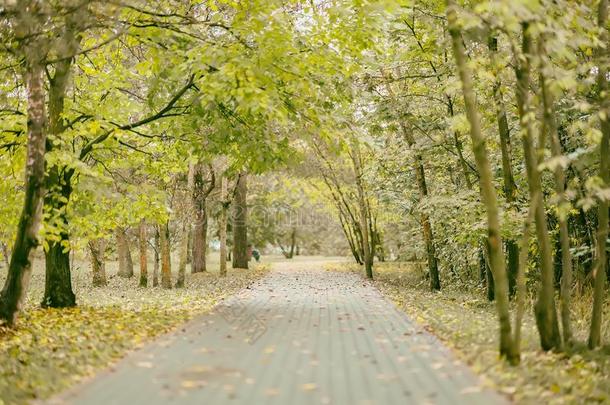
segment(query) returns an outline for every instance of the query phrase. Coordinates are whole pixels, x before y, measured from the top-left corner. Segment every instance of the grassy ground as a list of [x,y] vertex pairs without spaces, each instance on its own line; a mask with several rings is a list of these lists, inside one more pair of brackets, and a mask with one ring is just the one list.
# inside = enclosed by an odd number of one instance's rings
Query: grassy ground
[[[88,263],[76,259],[73,274],[73,287],[77,297],[78,307],[59,310],[39,308],[44,288],[44,273],[42,260],[36,261],[25,310],[19,319],[18,328],[14,330],[0,329],[0,404],[19,404],[46,398],[64,389],[97,370],[112,363],[153,337],[170,331],[195,316],[206,312],[222,298],[243,288],[264,274],[267,267],[263,263],[252,270],[229,270],[228,277],[218,277],[218,259],[212,255],[209,273],[192,275],[187,270],[186,288],[166,290],[159,287],[138,288],[137,275],[128,280],[116,276],[117,262],[107,262],[108,286],[101,288],[92,288]],[[2,269],[0,282],[4,282],[6,274]]]
[[[532,404],[546,403],[553,404],[610,403],[610,352],[602,350],[593,352],[582,350],[571,355],[541,352],[531,308],[523,323],[522,364],[516,367],[509,366],[498,360],[497,318],[494,304],[486,301],[484,291],[471,288],[446,286],[442,292],[430,292],[420,270],[408,263],[380,263],[375,270],[375,283],[378,288],[427,330],[436,335],[450,347],[493,387],[506,394],[517,403]],[[587,333],[591,297],[580,297],[574,301],[574,326],[577,337],[584,342]],[[605,308],[604,342],[610,342],[610,302]],[[359,266],[340,264],[326,266],[332,270],[348,270],[362,272]]]

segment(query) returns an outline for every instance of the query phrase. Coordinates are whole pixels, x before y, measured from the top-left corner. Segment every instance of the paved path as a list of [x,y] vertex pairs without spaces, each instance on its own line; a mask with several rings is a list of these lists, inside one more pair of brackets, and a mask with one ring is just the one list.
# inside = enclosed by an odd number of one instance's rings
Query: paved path
[[166,336],[129,356],[111,370],[51,402],[75,404],[330,404],[484,404],[504,403],[504,399],[492,392],[482,390],[478,380],[435,339],[398,311],[369,283],[356,275],[312,269],[284,269],[280,268],[219,306],[215,311],[188,324],[181,332]]

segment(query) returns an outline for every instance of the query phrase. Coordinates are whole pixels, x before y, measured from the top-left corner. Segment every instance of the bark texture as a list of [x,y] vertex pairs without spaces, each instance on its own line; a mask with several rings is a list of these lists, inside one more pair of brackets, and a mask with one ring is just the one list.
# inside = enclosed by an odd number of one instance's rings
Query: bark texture
[[160,225],[160,237],[161,263],[161,285],[163,288],[170,289],[172,288],[171,261],[171,254],[170,239],[169,224],[170,223],[166,222]]
[[118,272],[119,276],[127,278],[132,277],[134,273],[133,268],[133,264],[130,251],[128,238],[126,232],[127,231],[123,228],[120,227],[115,230],[116,236],[117,250],[119,267]]
[[101,287],[107,285],[106,273],[105,268],[105,257],[106,241],[102,239],[96,239],[88,241],[88,246],[90,255],[92,272],[92,283],[94,287]]

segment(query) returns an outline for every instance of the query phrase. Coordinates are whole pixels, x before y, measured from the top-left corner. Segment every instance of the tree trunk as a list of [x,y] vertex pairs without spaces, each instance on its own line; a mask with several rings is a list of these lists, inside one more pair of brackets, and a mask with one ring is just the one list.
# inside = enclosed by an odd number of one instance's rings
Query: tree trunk
[[291,230],[291,243],[289,252],[290,258],[293,258],[295,253],[295,249],[297,236],[297,231],[296,227]]
[[559,329],[554,297],[554,277],[552,252],[542,191],[537,154],[534,144],[534,129],[532,102],[530,92],[530,70],[532,55],[532,40],[529,25],[526,21],[523,25],[523,53],[525,57],[516,68],[517,84],[517,102],[521,123],[523,148],[530,199],[535,206],[535,221],[537,238],[540,252],[541,268],[541,283],[535,308],[536,320],[541,342],[541,346],[544,350],[559,349],[561,345],[561,337]]
[[154,231],[155,229],[154,238],[154,252],[153,275],[153,287],[159,286],[159,278],[160,256],[160,235],[159,226],[155,224]]
[[48,307],[57,308],[71,307],[76,305],[75,295],[72,290],[70,268],[70,258],[69,251],[61,243],[55,242],[50,244],[48,249],[45,253],[45,263],[46,267],[45,278],[45,288],[43,300],[41,306],[44,308]]
[[70,269],[70,239],[68,231],[67,206],[72,193],[71,180],[73,170],[65,167],[53,166],[48,172],[46,180],[48,190],[44,200],[44,210],[52,215],[53,223],[60,227],[59,231],[60,241],[50,241],[48,249],[45,253],[45,289],[41,306],[57,308],[71,307],[76,305],[75,295],[72,289]]
[[44,74],[44,67],[38,63],[26,65],[25,80],[28,106],[27,117],[27,156],[25,166],[25,184],[24,201],[13,246],[7,277],[0,296],[0,320],[5,322],[9,327],[14,325],[24,302],[31,274],[32,265],[31,252],[38,244],[38,232],[40,225],[44,191],[46,128]]
[[193,164],[189,164],[187,177],[186,198],[186,202],[182,216],[182,230],[179,251],[179,264],[178,275],[176,283],[176,287],[179,288],[184,287],[185,281],[186,265],[187,267],[189,252],[189,241],[191,233],[190,219],[192,214],[192,208],[195,168]]
[[191,273],[207,272],[206,260],[207,246],[207,239],[208,217],[207,213],[206,202],[204,201],[199,203],[203,205],[202,210],[196,213],[196,222],[193,228],[193,243]]
[[[59,232],[60,240],[51,242],[48,249],[45,253],[45,290],[41,306],[58,308],[76,306],[75,295],[72,290],[70,268],[70,239],[67,216],[68,203],[72,193],[71,179],[75,169],[56,165],[47,170],[47,193],[45,197],[44,208],[46,212],[50,213],[55,225],[60,227]],[[74,39],[68,23],[66,40],[66,55],[62,52],[64,59],[56,63],[54,74],[49,80],[49,135],[57,139],[65,130],[64,117],[64,104],[72,61],[71,56],[75,46]],[[52,149],[53,142],[47,142],[48,152]]]
[[233,233],[233,260],[232,264],[233,268],[237,268],[248,269],[248,252],[247,229],[247,175],[244,171],[239,177],[234,199],[233,208],[233,225],[232,229]]
[[[506,110],[504,103],[502,92],[502,84],[500,78],[496,77],[493,88],[493,94],[496,111],[502,161],[503,189],[506,201],[511,209],[517,194],[517,188],[514,179],[512,164],[512,153],[511,142]],[[507,270],[509,290],[509,297],[514,297],[516,286],[516,280],[519,264],[519,249],[516,240],[508,240],[505,242],[508,259],[507,264]],[[488,44],[492,64],[496,69],[497,38],[490,35]]]
[[148,239],[147,234],[146,223],[144,219],[142,219],[139,225],[139,250],[140,266],[140,270],[139,287],[147,287],[148,279],[148,270],[147,247]]
[[[565,344],[570,345],[572,341],[571,316],[570,312],[572,280],[572,259],[570,251],[570,237],[568,227],[567,215],[570,208],[570,204],[565,195],[566,183],[564,169],[558,164],[554,170],[555,191],[557,195],[557,213],[559,225],[559,232],[561,260],[561,269],[560,303],[563,338]],[[538,52],[541,58],[540,73],[540,82],[542,93],[543,115],[544,124],[543,129],[549,134],[552,156],[558,158],[562,156],[561,148],[555,114],[554,100],[545,72],[549,63],[544,43],[544,37],[539,37],[538,42]]]
[[186,218],[183,222],[182,227],[181,237],[179,249],[179,263],[178,274],[175,286],[176,288],[180,288],[184,287],[188,252],[188,243],[189,225]]
[[219,218],[219,223],[220,255],[220,276],[226,276],[227,272],[227,216],[230,204],[230,201],[227,200],[227,179],[223,176],[221,179],[221,193],[220,198],[221,208]]
[[[603,182],[603,187],[610,187],[610,98],[607,77],[608,69],[607,65],[610,52],[607,47],[609,41],[607,28],[608,10],[608,0],[601,0],[598,7],[598,24],[601,30],[600,43],[606,44],[606,48],[599,48],[598,53],[598,75],[597,80],[600,104],[600,115],[602,137],[600,144],[600,158],[599,175]],[[598,207],[598,224],[596,250],[596,259],[594,279],[594,296],[592,314],[588,344],[590,348],[595,348],[601,345],[601,330],[605,283],[608,263],[607,264],[606,243],[608,237],[609,203],[607,198],[601,198]]]
[[88,245],[90,253],[92,272],[92,285],[95,287],[99,287],[106,286],[107,284],[105,266],[105,254],[106,244],[105,240],[101,239],[97,239],[88,241]]
[[191,226],[188,234],[187,247],[187,259],[186,263],[191,265],[192,261],[192,257],[193,241],[193,230]]
[[163,288],[170,289],[172,288],[171,271],[171,251],[170,242],[169,221],[168,221],[160,225],[160,237],[161,263],[161,284]]
[[367,207],[365,191],[362,179],[363,172],[359,145],[357,139],[352,139],[352,146],[351,151],[357,190],[358,190],[358,198],[360,218],[360,225],[362,236],[362,240],[361,242],[366,275],[368,279],[373,279],[373,255],[371,250],[369,226],[369,212]]
[[495,280],[496,304],[499,317],[500,331],[500,355],[506,357],[509,362],[514,364],[519,362],[519,355],[511,335],[511,328],[508,303],[508,283],[503,251],[502,250],[498,205],[484,136],[481,130],[480,119],[476,103],[474,90],[458,23],[458,18],[455,4],[453,0],[447,0],[447,10],[448,26],[457,67],[462,85],[466,114],[470,125],[470,130],[473,151],[479,174],[480,189],[482,200],[486,208],[487,217],[490,265]]
[[131,253],[129,247],[129,243],[128,238],[126,232],[124,228],[118,227],[116,230],[116,237],[118,260],[119,267],[118,272],[118,276],[128,278],[133,276],[133,263],[131,257]]
[[213,181],[211,187],[206,190],[205,185],[205,173],[203,164],[199,163],[194,167],[193,190],[193,206],[195,222],[193,228],[193,241],[192,256],[191,273],[206,272],[207,239],[208,218],[207,209],[207,198],[213,186]]
[[489,249],[489,243],[485,239],[480,248],[482,256],[483,257],[484,273],[486,289],[487,298],[490,302],[495,300],[495,285],[492,270],[491,272]]

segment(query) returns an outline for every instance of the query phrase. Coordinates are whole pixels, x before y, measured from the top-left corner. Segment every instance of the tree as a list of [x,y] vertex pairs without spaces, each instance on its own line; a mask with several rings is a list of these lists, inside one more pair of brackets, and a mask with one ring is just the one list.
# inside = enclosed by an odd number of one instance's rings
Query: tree
[[194,217],[195,222],[193,228],[193,243],[191,273],[206,272],[206,258],[208,242],[207,237],[208,224],[207,199],[210,194],[214,189],[215,185],[215,174],[213,168],[209,167],[209,178],[206,178],[206,169],[204,164],[200,162],[195,166],[194,171],[193,195]]
[[33,34],[32,30],[45,25],[47,11],[43,5],[32,1],[26,8],[15,5],[15,9],[8,9],[12,17],[11,21],[16,30],[14,34],[19,43],[17,50],[24,59],[25,63],[24,82],[27,89],[27,156],[25,168],[25,191],[23,205],[12,250],[7,279],[0,295],[0,320],[5,322],[10,326],[14,325],[23,304],[31,273],[31,252],[38,244],[38,232],[41,221],[41,211],[44,193],[45,149],[47,130],[47,121],[45,104],[44,63],[48,46],[43,39],[35,36],[33,41],[24,40]]
[[484,137],[481,132],[479,114],[477,108],[472,82],[471,74],[468,67],[460,33],[459,22],[455,3],[451,0],[447,0],[447,13],[448,27],[451,38],[454,56],[462,87],[466,112],[470,126],[470,133],[472,141],[472,146],[480,177],[479,181],[480,185],[481,197],[486,207],[490,264],[494,279],[496,294],[496,306],[498,311],[500,326],[500,354],[512,363],[519,363],[519,353],[515,351],[515,346],[511,334],[510,316],[508,306],[508,282],[501,242],[497,198],[492,181],[492,176]]
[[232,230],[233,234],[233,253],[232,264],[233,268],[247,269],[249,260],[248,253],[247,217],[247,173],[241,172],[238,178],[234,197],[233,206]]

